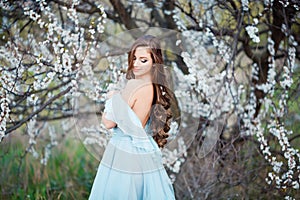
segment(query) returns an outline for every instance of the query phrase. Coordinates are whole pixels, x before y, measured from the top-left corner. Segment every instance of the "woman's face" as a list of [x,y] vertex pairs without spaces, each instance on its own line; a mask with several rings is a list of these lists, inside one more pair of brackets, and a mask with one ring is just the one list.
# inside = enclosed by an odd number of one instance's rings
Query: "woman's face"
[[132,69],[135,76],[135,78],[141,78],[145,76],[150,76],[151,74],[151,70],[153,63],[151,56],[147,47],[137,47],[134,54],[133,63],[133,69]]

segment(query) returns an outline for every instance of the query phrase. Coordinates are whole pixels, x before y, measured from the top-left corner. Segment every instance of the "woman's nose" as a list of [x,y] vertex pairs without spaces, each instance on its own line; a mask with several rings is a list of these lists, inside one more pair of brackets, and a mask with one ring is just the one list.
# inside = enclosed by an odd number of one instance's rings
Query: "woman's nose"
[[135,60],[134,61],[133,65],[136,66],[138,66],[138,60],[137,59]]

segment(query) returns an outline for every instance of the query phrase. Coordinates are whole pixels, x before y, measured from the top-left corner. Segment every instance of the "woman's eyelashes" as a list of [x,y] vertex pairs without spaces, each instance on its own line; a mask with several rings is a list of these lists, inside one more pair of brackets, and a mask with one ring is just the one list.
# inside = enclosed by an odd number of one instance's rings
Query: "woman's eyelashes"
[[[140,59],[141,64],[142,63],[145,63],[149,60],[147,59]],[[134,56],[133,61],[136,61],[136,57],[135,58]]]

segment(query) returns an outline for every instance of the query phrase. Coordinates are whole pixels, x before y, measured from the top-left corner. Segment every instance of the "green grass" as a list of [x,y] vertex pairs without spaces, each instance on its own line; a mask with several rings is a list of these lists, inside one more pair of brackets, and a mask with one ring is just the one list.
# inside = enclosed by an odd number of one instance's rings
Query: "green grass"
[[51,199],[78,199],[76,200],[87,199],[90,191],[99,161],[90,155],[81,142],[72,138],[66,139],[54,148],[46,166],[45,166],[40,163],[40,159],[35,159],[29,152],[22,160],[21,158],[28,144],[17,137],[10,140],[0,143],[0,157],[1,161],[0,174],[0,199],[13,199],[32,199],[36,200]]

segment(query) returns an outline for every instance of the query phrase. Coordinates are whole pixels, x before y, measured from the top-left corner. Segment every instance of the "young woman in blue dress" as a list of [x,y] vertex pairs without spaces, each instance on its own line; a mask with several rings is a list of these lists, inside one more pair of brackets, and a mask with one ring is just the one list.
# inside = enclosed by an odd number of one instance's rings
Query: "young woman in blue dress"
[[106,103],[104,113],[102,117],[102,122],[107,129],[113,129],[113,135],[107,146],[98,169],[93,185],[89,199],[106,200],[120,199],[125,200],[170,200],[175,199],[173,187],[162,163],[162,157],[160,149],[167,143],[168,133],[170,129],[170,123],[172,119],[171,104],[174,99],[172,93],[168,87],[167,78],[163,64],[163,58],[159,40],[155,37],[148,34],[137,39],[132,46],[128,54],[128,67],[126,75],[128,81],[125,88],[119,93],[114,93],[108,94],[109,98]]

